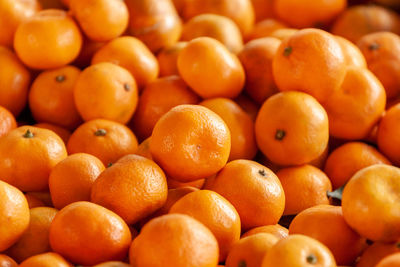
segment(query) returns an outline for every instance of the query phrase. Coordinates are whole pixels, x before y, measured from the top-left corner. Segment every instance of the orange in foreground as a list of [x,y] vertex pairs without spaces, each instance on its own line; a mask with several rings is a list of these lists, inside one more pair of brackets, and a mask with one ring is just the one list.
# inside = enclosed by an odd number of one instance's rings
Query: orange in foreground
[[18,266],[27,267],[37,266],[44,267],[56,267],[54,266],[61,267],[73,267],[74,265],[67,261],[60,255],[56,253],[52,252],[47,252],[49,253],[45,253],[33,256],[27,259]]

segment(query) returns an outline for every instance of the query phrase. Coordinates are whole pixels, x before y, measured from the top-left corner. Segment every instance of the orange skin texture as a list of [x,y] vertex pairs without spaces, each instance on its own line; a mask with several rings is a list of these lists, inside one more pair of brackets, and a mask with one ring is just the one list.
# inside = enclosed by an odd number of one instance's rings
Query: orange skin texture
[[28,97],[28,93],[31,77],[30,73],[27,69],[21,62],[15,54],[9,49],[5,47],[0,47],[0,105],[9,110],[14,116],[18,116],[25,106],[27,102]]
[[17,123],[14,116],[10,111],[5,108],[1,106],[0,107],[0,137],[5,135],[9,132],[17,127]]
[[343,193],[342,202],[343,214],[346,221],[352,228],[362,236],[374,241],[382,241],[386,242],[395,241],[400,238],[400,229],[398,226],[400,222],[400,215],[399,207],[393,204],[399,199],[400,185],[400,169],[396,167],[382,164],[376,164],[363,169],[354,174],[345,187]]
[[378,146],[380,151],[389,158],[392,162],[398,166],[400,166],[400,153],[398,137],[400,133],[400,127],[398,122],[400,121],[400,104],[396,104],[388,110],[386,112],[380,122],[378,130],[378,136],[377,140]]
[[173,108],[161,117],[154,127],[150,143],[150,151],[153,158],[168,175],[181,182],[189,182],[211,176],[223,168],[228,160],[231,146],[231,135],[228,127],[222,119],[214,112],[204,107],[195,105],[180,105]]
[[250,116],[237,104],[233,100],[226,98],[216,98],[203,101],[199,104],[213,111],[221,117],[227,125],[231,133],[231,149],[228,161],[231,161],[237,159],[252,159],[256,154],[258,149],[256,144],[254,130],[254,123]]
[[128,29],[129,33],[144,42],[149,49],[153,52],[157,52],[162,48],[176,43],[180,37],[182,29],[182,23],[171,0],[126,0],[125,2],[128,7],[130,17]]
[[71,14],[75,17],[86,36],[95,41],[107,41],[115,38],[121,35],[126,29],[128,25],[129,17],[127,6],[123,1],[115,0],[87,0],[83,1],[79,0],[71,0],[69,5]]
[[1,2],[0,7],[0,45],[10,47],[12,47],[15,32],[20,23],[24,22],[38,12],[41,8],[39,1],[35,0],[6,0]]
[[363,54],[359,48],[354,44],[348,40],[340,36],[335,36],[336,41],[338,42],[342,49],[343,54],[346,62],[348,66],[358,67],[363,68],[367,68],[367,62]]
[[29,209],[35,208],[38,207],[44,207],[46,206],[43,201],[36,197],[28,193],[26,194],[25,195],[26,199],[28,203]]
[[393,98],[399,95],[400,91],[400,54],[400,37],[396,34],[389,32],[378,32],[365,35],[359,40],[357,44],[365,57],[369,70],[371,70],[381,82],[385,89],[388,98]]
[[33,116],[37,122],[44,122],[58,125],[68,129],[74,129],[81,123],[81,119],[74,102],[73,92],[74,86],[80,73],[79,69],[73,66],[66,66],[61,68],[42,72],[34,81],[29,92],[29,106]]
[[94,182],[100,174],[105,168],[103,164],[99,159],[92,155],[84,153],[77,153],[69,156],[65,159],[57,164],[51,171],[49,179],[49,187],[53,204],[55,208],[60,209],[71,203],[79,201],[89,201],[92,187]]
[[58,210],[48,207],[38,207],[36,208],[30,209],[30,220],[28,228],[15,244],[9,248],[6,252],[11,257],[18,262],[21,262],[28,258],[32,256],[50,251],[51,249],[49,242],[49,233],[50,225]]
[[154,127],[158,120],[173,107],[183,104],[197,104],[200,100],[198,96],[191,90],[179,76],[169,76],[167,77],[160,78],[148,84],[144,89],[139,99],[137,109],[130,124],[140,139],[148,138],[152,133]]
[[205,179],[200,179],[189,182],[181,182],[172,178],[168,177],[167,176],[167,180],[168,188],[170,189],[183,187],[190,186],[200,189],[202,188],[205,182]]
[[273,37],[278,39],[282,41],[290,37],[299,31],[298,29],[290,28],[281,28],[283,29],[278,29],[273,31],[269,36],[269,37]]
[[251,118],[253,122],[254,120],[255,122],[259,108],[259,105],[249,97],[248,96],[244,94],[241,94],[236,98],[234,100]]
[[129,71],[115,64],[106,62],[103,62],[92,65],[81,72],[75,84],[73,94],[77,110],[85,122],[94,119],[106,119],[115,121],[124,124],[128,122],[132,116],[136,108],[138,100],[138,89],[134,78]]
[[313,96],[322,103],[326,102],[329,98],[339,87],[346,72],[346,63],[343,52],[340,45],[332,35],[324,31],[316,29],[303,29],[298,31],[288,38],[283,40],[273,60],[273,74],[278,88],[282,91],[302,91]]
[[191,18],[200,14],[209,13],[225,16],[231,19],[236,23],[243,35],[249,33],[254,25],[255,17],[254,11],[251,0],[224,0],[220,1],[208,0],[192,0],[190,1],[184,1],[183,6],[182,15],[184,20],[188,20]]
[[236,242],[232,248],[229,252],[225,265],[227,267],[236,267],[240,266],[255,267],[261,266],[262,262],[264,258],[268,252],[279,240],[276,236],[266,233],[257,233],[259,234],[252,235],[248,237],[243,238]]
[[136,155],[127,155],[108,168],[103,172],[99,176],[92,186],[91,197],[91,201],[113,211],[124,219],[127,224],[133,224],[150,215],[164,205],[166,201],[168,191],[167,182],[164,174],[160,167],[152,161],[146,158]]
[[281,169],[276,173],[281,183],[285,193],[285,208],[284,215],[290,215],[297,214],[306,209],[317,205],[330,203],[327,193],[328,192],[332,191],[332,186],[328,176],[318,168],[307,164],[305,165],[285,168]]
[[364,251],[356,265],[356,267],[374,267],[383,259],[387,256],[391,255],[392,254],[400,252],[400,243],[398,242],[385,243],[379,242],[375,242]]
[[53,250],[72,262],[83,265],[94,265],[105,261],[114,260],[122,260],[127,254],[131,240],[131,234],[129,229],[125,222],[115,213],[94,203],[84,201],[80,201],[71,204],[65,207],[58,212],[50,226],[50,243]]
[[233,54],[222,44],[216,40],[209,37],[199,37],[190,41],[184,49],[179,54],[177,63],[179,72],[184,81],[199,95],[203,98],[223,97],[232,98],[237,97],[242,90],[245,82],[245,75],[243,67],[237,57]]
[[[69,154],[78,153],[87,153],[95,156],[102,161],[105,166],[116,161],[123,156],[135,153],[138,146],[137,139],[130,129],[124,125],[119,123],[107,120],[98,119],[96,120],[92,120],[83,124],[75,130],[68,141],[67,148]],[[103,131],[103,130],[105,130],[105,135]]]
[[106,262],[92,266],[95,267],[130,267],[132,266],[128,264],[120,261],[110,261]]
[[330,135],[339,138],[350,140],[362,139],[367,137],[380,118],[385,109],[386,101],[385,89],[376,77],[367,69],[356,67],[348,67],[347,72],[342,84],[338,90],[332,94],[329,100],[323,104],[328,114]]
[[18,266],[26,267],[30,267],[34,266],[39,267],[73,267],[74,265],[67,261],[60,255],[56,253],[52,252],[49,252],[45,253],[33,256],[27,259]]
[[0,251],[4,251],[15,243],[21,237],[28,227],[30,218],[28,203],[25,197],[22,192],[15,187],[4,182],[0,180],[0,195],[1,199],[0,203],[0,236],[2,237],[0,241]]
[[[67,152],[64,143],[60,137],[52,131],[31,126],[22,126],[11,131],[0,139],[0,165],[1,179],[6,182],[17,187],[23,191],[38,191],[48,189],[48,180],[51,169],[60,161],[67,157]],[[24,137],[28,129],[34,136],[30,138]]]
[[264,166],[256,162],[248,160],[236,160],[228,163],[217,175],[210,189],[218,193],[228,200],[236,209],[240,216],[242,229],[247,230],[259,226],[275,224],[279,221],[283,213],[285,205],[285,195],[281,184],[277,176],[270,170]]
[[381,260],[376,266],[377,267],[399,267],[400,265],[400,253],[395,253],[395,254],[388,256]]
[[223,44],[233,53],[238,53],[243,47],[243,42],[241,33],[237,25],[232,20],[227,17],[219,15],[213,14],[200,14],[188,20],[184,25],[182,32],[181,41],[189,41],[198,37],[204,37],[204,36],[213,38],[219,41]]
[[177,64],[178,57],[183,48],[187,46],[187,42],[178,42],[176,43],[165,47],[158,53],[157,57],[158,63],[160,70],[160,75],[161,77],[173,75],[179,75]]
[[376,164],[386,164],[391,165],[390,161],[374,147],[364,143],[358,142],[349,142],[332,151],[329,155],[325,164],[324,171],[331,181],[334,190],[346,184],[355,173],[360,170],[366,167]]
[[297,28],[307,28],[321,26],[325,26],[330,25],[333,20],[346,9],[347,5],[347,0],[334,0],[330,1],[318,0],[317,1],[313,0],[300,1],[292,0],[274,0],[274,10],[278,18],[287,23],[291,26]]
[[279,29],[283,29],[287,27],[286,26],[283,22],[270,18],[261,21],[255,24],[254,27],[251,32],[247,35],[245,39],[248,41],[265,37],[270,37],[271,33]]
[[382,31],[390,31],[400,35],[400,16],[393,11],[384,7],[375,5],[360,5],[358,6],[354,6],[347,9],[339,16],[331,28],[331,32],[336,35],[339,35],[356,44],[360,38],[367,34]]
[[[265,257],[261,266],[264,267],[297,267],[310,266],[333,267],[337,267],[334,257],[327,247],[318,241],[314,239],[304,235],[295,234],[281,240],[273,247],[269,251]],[[306,260],[310,256],[314,256],[316,259],[316,263],[311,264]]]
[[280,165],[299,165],[307,163],[319,157],[325,150],[328,144],[329,135],[328,124],[328,117],[323,107],[318,103],[316,99],[309,95],[301,92],[290,91],[278,93],[266,100],[259,111],[255,124],[255,128],[256,140],[259,148],[271,161]]
[[71,135],[71,132],[68,130],[59,126],[53,124],[45,123],[38,123],[34,125],[35,127],[47,129],[52,131],[58,135],[64,142],[65,146],[66,145]]
[[17,267],[18,265],[13,259],[8,256],[4,254],[0,254],[0,266],[3,267]]
[[343,217],[342,208],[337,206],[319,205],[300,212],[293,220],[290,225],[289,230],[290,235],[295,234],[302,234],[316,239],[328,247],[334,256],[338,265],[352,265],[356,259],[367,245],[365,239],[360,236],[348,226]]
[[271,234],[280,239],[286,238],[289,234],[289,233],[288,229],[278,224],[274,224],[276,225],[268,225],[256,227],[251,229],[242,235],[241,238],[243,238],[260,233],[266,233]]
[[281,41],[275,38],[269,37],[264,37],[247,43],[246,43],[243,49],[238,55],[238,57],[244,68],[246,76],[245,91],[253,100],[259,104],[261,104],[269,97],[278,92],[278,89],[274,81],[272,69],[272,61],[281,43]]
[[143,266],[162,267],[166,266],[185,267],[215,267],[218,262],[218,244],[216,239],[210,230],[200,222],[187,215],[179,214],[168,214],[156,218],[152,220],[143,227],[138,237],[133,240],[130,250],[129,255],[131,265],[136,266]]
[[254,10],[255,14],[255,18],[256,22],[258,22],[263,20],[269,18],[275,17],[275,13],[273,7],[274,0],[251,0]]
[[219,262],[224,262],[229,252],[235,243],[240,240],[241,229],[240,218],[235,208],[227,200],[217,193],[209,190],[199,190],[188,194],[179,199],[170,209],[169,213],[179,213],[188,215],[196,219],[210,229],[218,241],[219,249]]
[[113,40],[101,47],[94,55],[92,59],[92,64],[96,64],[102,62],[108,62],[116,64],[124,68],[130,72],[134,78],[139,88],[141,88],[156,79],[159,73],[159,69],[157,59],[142,41],[134,37],[128,36],[123,36]]
[[79,54],[82,44],[82,37],[79,29],[77,25],[71,17],[65,11],[56,9],[49,9],[38,12],[27,21],[21,23],[17,29],[14,40],[14,48],[21,61],[30,68],[37,69],[42,69],[59,68],[72,62]]

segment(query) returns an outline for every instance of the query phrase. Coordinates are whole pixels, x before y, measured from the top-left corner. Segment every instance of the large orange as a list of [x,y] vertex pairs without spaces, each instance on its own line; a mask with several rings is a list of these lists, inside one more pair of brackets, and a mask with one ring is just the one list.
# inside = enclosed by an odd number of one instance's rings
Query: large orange
[[398,122],[400,119],[400,104],[396,104],[388,110],[386,112],[379,123],[377,143],[379,148],[381,152],[389,158],[392,162],[398,166],[400,166],[400,155],[399,142],[398,137],[400,133],[400,126]]
[[5,108],[1,106],[0,107],[0,137],[6,134],[17,127],[17,123],[14,116],[10,111]]
[[27,259],[18,266],[27,267],[34,267],[32,266],[39,267],[73,267],[74,265],[67,261],[60,255],[56,253],[52,252],[49,252],[45,253],[33,256]]

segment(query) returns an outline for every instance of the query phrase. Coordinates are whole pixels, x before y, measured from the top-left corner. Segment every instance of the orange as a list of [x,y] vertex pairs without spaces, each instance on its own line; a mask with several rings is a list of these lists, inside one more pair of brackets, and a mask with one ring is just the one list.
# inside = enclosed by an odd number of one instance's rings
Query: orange
[[186,83],[199,95],[203,98],[222,97],[233,98],[239,95],[244,85],[245,79],[245,74],[243,68],[238,59],[234,54],[230,53],[228,49],[222,44],[216,40],[208,37],[199,37],[192,40],[183,48],[178,57],[178,69],[181,76]]
[[400,191],[400,168],[382,164],[376,164],[363,169],[354,174],[345,187],[343,192],[342,201],[343,214],[346,221],[352,228],[362,236],[374,241],[382,241],[387,242],[394,241],[400,238],[400,230],[399,226],[400,220],[400,214],[399,207],[393,204],[399,199]]
[[76,107],[83,120],[87,121],[94,119],[108,119],[125,124],[129,121],[135,111],[138,99],[138,90],[135,80],[129,71],[113,63],[103,62],[91,66],[82,71],[77,80],[74,87],[73,92]]
[[179,75],[177,64],[178,57],[183,48],[187,46],[187,42],[178,42],[176,43],[165,47],[158,53],[157,58],[159,66],[160,71],[160,75],[161,77],[173,75]]
[[329,137],[328,122],[328,117],[323,107],[318,103],[316,99],[309,95],[301,92],[290,91],[276,94],[266,100],[260,109],[255,124],[255,129],[256,139],[259,149],[273,162],[282,165],[299,165],[307,163],[317,158],[323,153],[327,146]]
[[53,250],[76,264],[87,265],[93,265],[110,260],[121,260],[126,256],[131,240],[131,234],[127,225],[118,215],[113,212],[93,203],[83,201],[79,201],[71,204],[65,207],[58,212],[50,226],[50,233],[49,237],[51,246]]
[[347,0],[332,0],[328,1],[322,0],[305,0],[301,1],[291,0],[274,0],[274,10],[278,18],[282,19],[282,21],[286,22],[291,26],[297,28],[322,27],[329,26],[334,19],[346,9],[347,4]]
[[67,261],[60,255],[56,253],[52,252],[47,252],[49,253],[45,253],[33,256],[27,259],[18,266],[25,267],[34,267],[32,266],[39,267],[71,267],[75,266],[73,265]]
[[0,105],[9,110],[14,116],[18,116],[25,106],[27,102],[29,86],[30,84],[30,73],[24,65],[20,61],[13,51],[5,47],[0,46]]
[[0,206],[0,251],[4,251],[18,241],[29,226],[30,217],[28,204],[26,199],[22,192],[16,188],[0,180],[0,199],[1,197]]
[[40,1],[34,0],[5,0],[0,2],[0,45],[5,46],[12,47],[15,32],[20,23],[28,19],[41,9]]
[[336,20],[331,28],[331,32],[334,34],[339,35],[349,40],[354,43],[357,43],[360,38],[365,35],[370,33],[382,31],[391,31],[397,34],[400,34],[400,16],[393,11],[384,7],[375,5],[360,5],[356,6],[353,6],[345,10]]
[[158,63],[156,58],[146,46],[145,44],[138,39],[130,36],[125,36],[114,39],[103,46],[93,55],[92,64],[96,64],[102,62],[108,62],[116,64],[124,68],[130,72],[134,78],[139,88],[141,88],[158,77],[159,70]]
[[137,109],[130,124],[140,139],[148,138],[152,133],[154,127],[158,120],[173,107],[183,104],[196,104],[199,102],[199,98],[185,83],[179,76],[169,76],[167,77],[160,78],[148,84],[144,89],[139,99]]
[[372,146],[364,143],[358,142],[349,142],[340,146],[331,152],[328,157],[324,169],[324,171],[330,179],[334,190],[346,184],[355,173],[360,170],[364,168],[372,165],[381,163],[390,165],[391,164],[388,159]]
[[9,132],[17,127],[17,123],[14,116],[10,111],[5,108],[1,106],[0,107],[0,137],[5,135]]
[[297,267],[310,266],[333,267],[337,267],[334,257],[327,247],[318,241],[312,238],[303,235],[295,234],[288,237],[277,242],[277,244],[271,248],[265,257],[262,263],[261,267]]
[[400,128],[398,122],[400,119],[400,104],[397,104],[392,107],[386,111],[379,124],[377,141],[378,145],[380,151],[385,155],[395,164],[399,166],[400,164],[400,150],[398,144],[399,144],[398,137],[400,133]]
[[377,263],[387,256],[391,255],[392,254],[400,252],[400,243],[398,242],[383,243],[381,242],[376,242],[371,245],[364,251],[356,265],[356,267],[375,267]]
[[248,160],[235,160],[228,163],[217,175],[210,189],[218,193],[228,200],[236,209],[240,216],[242,229],[247,230],[259,226],[276,224],[282,216],[285,205],[285,197],[283,189],[277,176],[270,170],[264,166],[256,162]]
[[128,25],[129,13],[126,5],[123,1],[117,0],[87,0],[83,1],[79,0],[70,0],[69,6],[71,14],[75,17],[86,36],[95,41],[107,41],[115,38],[122,34],[126,29]]
[[129,256],[131,265],[136,266],[143,266],[162,267],[166,266],[183,267],[195,267],[199,266],[206,267],[216,267],[218,260],[218,243],[214,236],[208,228],[201,223],[187,215],[179,214],[168,214],[156,218],[152,220],[143,227],[138,237],[133,240],[130,250]]
[[[286,28],[286,25],[280,21],[270,18],[260,21],[254,25],[254,29],[253,27],[252,31],[244,38],[248,41],[261,38],[270,36],[273,32],[279,29],[283,29]],[[269,0],[269,3],[273,1]],[[260,1],[258,0],[252,0],[255,1]]]
[[395,254],[388,256],[381,260],[376,266],[377,267],[399,267],[400,265],[400,253],[395,253]]
[[257,148],[254,131],[254,123],[250,116],[237,104],[233,100],[226,98],[212,98],[199,103],[217,114],[222,118],[228,127],[231,134],[231,147],[229,161],[237,159],[252,159],[257,152]]
[[74,103],[73,92],[74,86],[80,73],[79,69],[73,66],[66,66],[61,68],[42,72],[34,81],[29,92],[29,106],[33,116],[37,122],[43,122],[55,124],[70,129],[74,129],[80,124],[81,119]]
[[189,41],[198,37],[210,37],[215,39],[219,41],[223,44],[233,53],[237,53],[241,50],[243,46],[243,42],[241,33],[238,27],[232,20],[227,17],[219,15],[213,14],[201,14],[194,17],[187,21],[183,28],[182,32],[181,41]]
[[6,253],[19,263],[30,257],[39,254],[47,252],[51,250],[49,242],[49,233],[50,225],[58,210],[53,208],[45,207],[38,207],[30,210],[30,220],[28,228],[15,244],[9,248]]
[[26,193],[28,194],[25,194],[26,199],[28,203],[29,209],[35,208],[38,207],[44,207],[46,206],[43,201],[36,197],[36,196],[30,194],[30,193]]
[[250,116],[253,122],[256,120],[257,114],[259,109],[259,105],[249,97],[245,94],[241,94],[236,98],[233,100]]
[[49,187],[54,207],[60,209],[71,203],[79,201],[89,201],[93,183],[105,168],[102,162],[94,156],[84,153],[77,153],[69,156],[57,164],[51,171],[49,179]]
[[64,142],[66,145],[71,135],[71,132],[68,130],[59,126],[53,124],[45,123],[38,123],[34,125],[36,127],[50,130],[57,134]]
[[129,33],[144,42],[149,49],[154,53],[164,47],[171,45],[178,41],[181,34],[182,24],[171,0],[126,0],[125,2],[128,6],[130,18],[128,29]]
[[135,153],[138,146],[137,139],[130,129],[124,125],[119,123],[107,120],[98,119],[86,122],[76,129],[71,136],[67,144],[67,147],[69,154],[78,153],[87,153],[95,156],[102,161],[105,166],[116,161],[123,156]]
[[170,177],[167,177],[167,182],[169,190],[170,189],[183,187],[190,186],[200,189],[202,188],[205,182],[205,179],[200,179],[189,182],[181,182],[177,180]]
[[261,104],[270,96],[278,92],[278,89],[274,81],[272,70],[272,62],[275,55],[281,42],[277,38],[266,37],[254,40],[253,40],[245,44],[244,49],[237,55],[242,64],[246,75],[245,92],[255,101],[259,104]]
[[4,254],[0,254],[0,266],[5,267],[17,267],[18,265],[13,259],[8,256]]
[[379,32],[368,34],[359,39],[357,44],[360,48],[367,61],[368,67],[376,76],[381,82],[385,89],[388,98],[394,98],[400,94],[400,63],[398,63],[400,59],[400,37],[396,34],[389,32]]
[[367,67],[367,62],[363,54],[359,48],[354,44],[348,40],[340,36],[335,36],[336,41],[338,42],[342,49],[343,54],[345,60],[349,66],[351,66],[365,68]]
[[146,158],[136,155],[127,155],[102,172],[93,184],[90,197],[91,201],[113,211],[124,219],[128,224],[132,224],[148,216],[163,206],[166,202],[168,190],[166,179],[164,174],[160,167],[152,161]]
[[137,149],[135,153],[137,155],[147,158],[151,160],[153,160],[150,152],[150,141],[151,137],[148,137],[148,138],[142,141],[137,148]]
[[281,28],[283,29],[278,29],[273,31],[269,36],[269,37],[273,37],[278,39],[282,41],[290,37],[299,31],[298,29],[290,28]]
[[64,0],[38,0],[38,1],[43,9],[49,9],[56,8],[61,9],[65,8],[65,7],[62,2]]
[[56,134],[50,130],[29,126],[23,126],[13,130],[6,135],[0,138],[0,169],[1,177],[0,179],[24,191],[36,191],[48,189],[48,181],[51,169],[60,161],[67,157],[67,152],[64,144],[61,138]]
[[130,267],[132,266],[128,264],[120,261],[110,261],[102,263],[92,266],[95,267]]
[[219,262],[224,262],[233,245],[240,239],[241,229],[240,218],[235,208],[227,200],[217,193],[209,190],[199,190],[188,194],[179,199],[170,209],[169,213],[179,213],[188,215],[196,219],[210,229],[218,241],[219,249]]
[[330,99],[323,104],[328,114],[330,135],[338,138],[354,140],[361,139],[367,137],[376,123],[377,123],[385,109],[386,99],[385,89],[379,81],[371,72],[366,69],[357,67],[348,67],[344,80],[339,89],[330,96]]
[[276,174],[281,182],[285,195],[285,208],[284,215],[291,215],[296,214],[308,208],[322,204],[329,204],[327,193],[328,192],[332,191],[332,185],[327,175],[319,169],[311,165],[306,165],[299,166],[280,169]]
[[224,167],[228,159],[231,145],[231,135],[227,125],[218,115],[205,107],[194,105],[180,105],[173,108],[162,116],[155,125],[150,142],[150,151],[153,158],[168,175],[181,182],[188,182],[200,179],[203,179],[216,173]]
[[14,43],[14,49],[19,57],[28,67],[36,69],[44,69],[57,68],[70,63],[77,57],[80,51],[82,43],[82,37],[78,27],[72,18],[65,11],[56,9],[47,9],[37,13],[28,20],[19,25],[15,34]]
[[350,228],[344,220],[341,207],[325,205],[319,205],[307,209],[299,213],[293,220],[290,225],[289,230],[289,234],[302,234],[316,239],[328,247],[334,256],[338,265],[352,265],[356,259],[367,245],[365,238],[360,237],[355,231]]
[[76,66],[82,69],[83,69],[87,67],[92,64],[91,63],[92,58],[97,51],[107,43],[105,42],[98,42],[90,40],[87,38],[83,38],[83,44],[80,53],[73,63]]
[[27,197],[27,201],[29,197],[35,198],[40,201],[44,204],[43,206],[53,207],[53,202],[52,204],[51,196],[49,191],[45,190],[46,191],[36,191],[28,192],[24,195]]
[[303,29],[298,31],[289,37],[283,40],[273,60],[273,74],[278,88],[282,91],[291,91],[293,90],[302,91],[313,96],[322,103],[326,102],[329,98],[339,87],[346,73],[346,63],[343,52],[340,45],[336,40],[334,36],[324,31],[316,29]]
[[276,225],[269,225],[261,226],[253,228],[246,232],[247,233],[242,234],[241,238],[242,238],[260,233],[266,233],[271,234],[278,238],[278,239],[282,239],[287,237],[289,233],[287,228],[284,227],[278,224],[274,224]]
[[251,0],[254,9],[256,21],[257,22],[266,18],[274,17],[275,15],[275,13],[273,7],[274,0]]

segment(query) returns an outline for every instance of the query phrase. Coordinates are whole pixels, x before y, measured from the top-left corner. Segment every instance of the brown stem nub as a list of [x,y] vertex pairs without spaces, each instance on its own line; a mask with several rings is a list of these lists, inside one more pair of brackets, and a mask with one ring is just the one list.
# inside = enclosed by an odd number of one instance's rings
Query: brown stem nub
[[23,137],[26,138],[33,138],[34,136],[34,135],[28,128],[27,130],[24,134]]
[[306,259],[308,263],[312,264],[316,264],[317,262],[317,257],[313,254],[309,254]]
[[124,86],[125,91],[130,91],[131,90],[131,86],[127,83],[125,83]]
[[260,175],[265,177],[266,175],[266,171],[264,169],[260,169],[258,172]]
[[57,82],[62,82],[66,80],[66,79],[65,75],[57,75],[59,76],[55,76],[57,77],[55,78]]
[[292,47],[288,46],[289,47],[285,47],[283,53],[283,55],[287,57],[291,54],[293,50]]
[[94,133],[96,137],[97,136],[105,136],[107,133],[108,132],[104,129],[99,129]]
[[110,163],[107,164],[107,168],[111,167],[111,166],[114,164],[110,162]]
[[286,134],[286,132],[284,130],[278,129],[275,134],[275,139],[278,140],[283,140]]
[[368,46],[369,50],[373,50],[371,51],[375,50],[378,50],[380,47],[380,45],[376,43],[373,43]]

